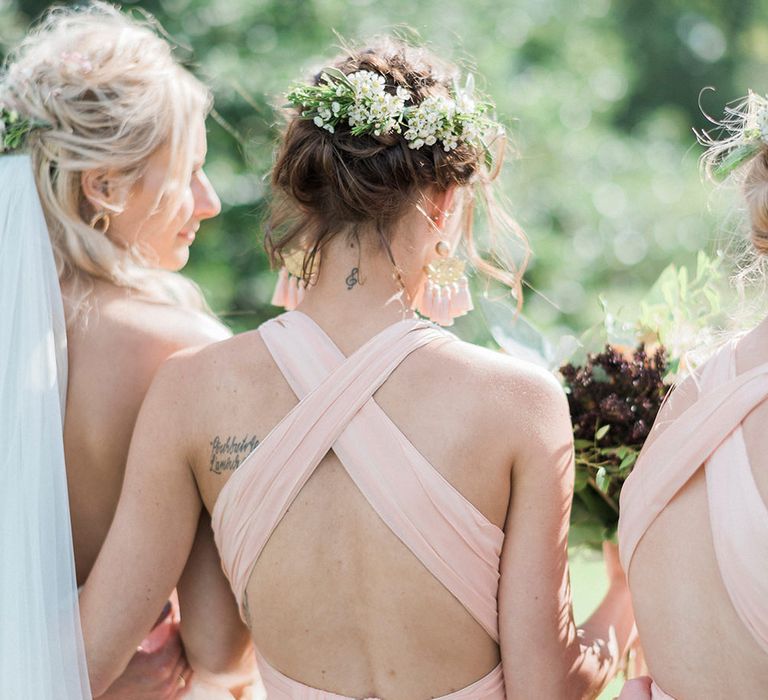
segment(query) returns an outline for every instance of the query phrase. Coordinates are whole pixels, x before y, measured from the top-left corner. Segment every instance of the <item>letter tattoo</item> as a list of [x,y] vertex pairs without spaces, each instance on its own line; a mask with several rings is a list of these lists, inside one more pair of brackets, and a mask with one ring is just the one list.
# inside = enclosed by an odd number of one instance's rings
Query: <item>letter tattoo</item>
[[245,458],[260,444],[255,435],[247,436],[239,439],[235,436],[216,436],[210,441],[211,453],[209,466],[211,473],[220,474],[236,470]]

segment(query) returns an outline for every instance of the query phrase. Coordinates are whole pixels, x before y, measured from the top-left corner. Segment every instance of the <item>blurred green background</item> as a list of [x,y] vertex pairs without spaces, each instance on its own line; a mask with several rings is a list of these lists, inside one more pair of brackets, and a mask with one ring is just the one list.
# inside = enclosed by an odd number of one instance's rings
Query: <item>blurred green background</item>
[[[186,272],[203,286],[213,306],[236,331],[251,328],[278,311],[268,305],[274,281],[262,250],[260,226],[264,211],[265,177],[271,161],[276,119],[274,109],[290,82],[324,65],[342,38],[354,40],[408,26],[439,52],[473,69],[507,127],[519,156],[508,162],[502,185],[513,212],[529,236],[534,255],[526,279],[538,292],[526,290],[525,312],[532,322],[554,335],[567,329],[579,331],[600,318],[599,293],[618,306],[638,299],[669,262],[691,263],[697,250],[715,247],[727,205],[711,197],[712,186],[702,182],[696,164],[701,151],[691,130],[708,126],[701,109],[719,118],[726,103],[752,90],[765,93],[768,40],[764,1],[666,0],[463,0],[142,0],[122,5],[151,11],[180,45],[178,53],[214,89],[219,120],[210,119],[208,172],[225,206],[219,219],[204,224]],[[0,52],[16,42],[49,1],[0,0]],[[603,583],[600,562],[575,559],[574,582],[578,616],[583,618],[596,601]],[[489,337],[477,317],[459,326],[459,332],[481,342]],[[717,91],[700,93],[708,85]]]
[[[273,108],[290,82],[325,64],[341,37],[353,40],[407,25],[438,51],[472,68],[494,102],[519,154],[507,164],[503,188],[514,214],[528,234],[534,254],[526,279],[541,294],[526,290],[526,315],[544,330],[582,329],[600,317],[599,292],[618,305],[638,298],[668,262],[689,263],[699,248],[710,248],[717,230],[718,206],[708,207],[710,186],[701,182],[696,163],[700,152],[691,129],[707,126],[698,104],[702,87],[717,88],[702,95],[702,107],[719,117],[724,104],[751,89],[765,91],[764,65],[768,55],[768,27],[763,20],[766,2],[698,0],[509,0],[505,2],[444,0],[143,0],[122,3],[124,8],[141,8],[154,14],[180,45],[178,52],[215,91],[217,109],[228,129],[211,119],[208,173],[223,198],[224,210],[218,220],[205,223],[186,271],[203,286],[213,305],[237,331],[252,327],[276,312],[268,304],[274,279],[262,251],[260,225],[264,209],[265,177],[271,161],[276,118]],[[0,51],[16,42],[30,22],[51,4],[43,0],[0,0]],[[482,342],[483,325],[476,319],[459,326],[459,332]]]

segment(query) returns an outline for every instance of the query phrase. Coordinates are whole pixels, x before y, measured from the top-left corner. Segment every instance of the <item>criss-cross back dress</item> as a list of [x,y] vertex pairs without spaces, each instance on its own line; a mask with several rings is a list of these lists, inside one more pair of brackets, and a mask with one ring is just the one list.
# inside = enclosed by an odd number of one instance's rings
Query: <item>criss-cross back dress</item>
[[[240,465],[220,492],[212,513],[212,523],[223,566],[246,621],[247,617],[246,588],[254,567],[269,538],[308,479],[331,449],[377,515],[439,582],[445,586],[497,643],[499,639],[497,605],[500,556],[504,535],[431,465],[378,405],[372,396],[409,354],[429,344],[451,342],[454,336],[415,318],[401,321],[382,331],[347,358],[311,317],[293,310],[261,325],[259,333],[299,402]],[[286,676],[259,657],[260,672],[269,699],[331,700],[345,696],[310,687]],[[451,699],[502,700],[505,696],[501,665],[470,686],[442,697]]]
[[[717,565],[729,597],[740,619],[764,652],[768,655],[768,508],[762,499],[753,475],[742,429],[742,422],[753,409],[768,398],[768,362],[737,376],[735,358],[735,342],[725,347],[703,369],[698,400],[684,412],[644,451],[623,487],[620,502],[619,542],[622,563],[629,576],[636,547],[657,516],[700,468],[705,468],[708,507]],[[650,690],[653,700],[672,698],[654,683]],[[622,698],[631,698],[629,687]]]

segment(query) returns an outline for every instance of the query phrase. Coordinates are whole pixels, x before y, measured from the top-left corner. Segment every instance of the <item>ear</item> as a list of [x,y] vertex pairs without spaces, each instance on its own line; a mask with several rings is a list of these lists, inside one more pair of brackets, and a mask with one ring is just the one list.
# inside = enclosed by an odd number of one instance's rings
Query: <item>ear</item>
[[431,220],[438,229],[443,229],[445,225],[453,205],[456,192],[456,186],[452,186],[445,190],[432,189],[428,198],[428,208],[427,210]]
[[81,174],[81,186],[83,194],[93,208],[96,213],[105,210],[112,212],[119,211],[114,200],[114,188],[111,184],[108,171],[101,169],[85,170]]

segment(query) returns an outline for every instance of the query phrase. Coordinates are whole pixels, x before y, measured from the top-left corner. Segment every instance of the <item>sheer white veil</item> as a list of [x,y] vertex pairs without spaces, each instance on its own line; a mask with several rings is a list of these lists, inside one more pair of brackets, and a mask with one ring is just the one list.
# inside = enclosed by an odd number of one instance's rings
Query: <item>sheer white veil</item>
[[28,155],[0,155],[0,699],[91,700],[79,615],[62,434],[67,375],[66,334],[61,294],[48,232]]

